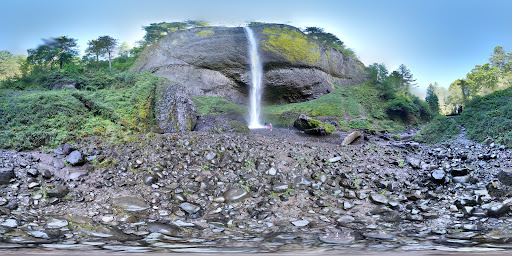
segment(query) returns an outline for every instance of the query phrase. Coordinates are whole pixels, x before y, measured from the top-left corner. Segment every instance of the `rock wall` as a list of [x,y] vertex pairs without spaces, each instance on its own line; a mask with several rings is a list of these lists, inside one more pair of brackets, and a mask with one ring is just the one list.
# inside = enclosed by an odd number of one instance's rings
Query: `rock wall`
[[[243,28],[213,27],[191,29],[174,33],[162,39],[158,43],[147,48],[136,62],[135,67],[136,71],[150,71],[183,85],[191,96],[203,95],[224,97],[237,104],[247,104],[247,99],[250,77],[250,62],[248,58],[248,42]],[[252,28],[260,44],[260,53],[262,57],[264,69],[264,81],[265,91],[263,97],[266,104],[281,104],[308,101],[319,97],[334,90],[333,84],[344,86],[356,85],[365,81],[367,77],[363,64],[342,54],[331,48],[325,47],[310,39],[296,28],[285,25],[261,25]]]
[[173,82],[166,82],[168,83],[163,83],[157,86],[156,91],[155,114],[158,126],[165,132],[172,132],[189,131],[193,130],[196,125],[199,116],[195,109],[194,105],[186,89],[180,84]]

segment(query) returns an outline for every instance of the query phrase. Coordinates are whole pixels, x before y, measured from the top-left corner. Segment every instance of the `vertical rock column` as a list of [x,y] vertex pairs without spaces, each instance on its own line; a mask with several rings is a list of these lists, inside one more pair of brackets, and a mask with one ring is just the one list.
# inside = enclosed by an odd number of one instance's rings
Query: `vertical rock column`
[[199,116],[195,108],[194,104],[189,95],[184,87],[177,83],[171,82],[166,82],[157,86],[156,91],[156,95],[155,112],[158,126],[165,132],[174,132],[189,131],[193,130],[197,123],[197,120]]

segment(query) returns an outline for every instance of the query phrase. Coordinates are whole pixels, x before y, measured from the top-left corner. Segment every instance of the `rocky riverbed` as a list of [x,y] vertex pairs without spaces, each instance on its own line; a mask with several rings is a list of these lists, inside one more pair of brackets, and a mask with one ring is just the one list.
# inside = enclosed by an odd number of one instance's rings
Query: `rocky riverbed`
[[102,250],[137,252],[277,252],[312,250],[330,251],[343,250],[388,251],[442,250],[483,251],[512,249],[511,193],[512,189],[512,150],[496,144],[483,145],[467,140],[462,132],[455,140],[437,145],[427,145],[412,142],[407,134],[364,133],[364,139],[357,145],[340,146],[345,134],[336,134],[326,138],[299,136],[295,130],[276,129],[272,132],[263,129],[242,133],[214,133],[200,132],[141,135],[122,142],[105,142],[93,137],[77,142],[75,146],[65,145],[50,152],[26,152],[0,151],[0,249],[50,248],[72,250]]

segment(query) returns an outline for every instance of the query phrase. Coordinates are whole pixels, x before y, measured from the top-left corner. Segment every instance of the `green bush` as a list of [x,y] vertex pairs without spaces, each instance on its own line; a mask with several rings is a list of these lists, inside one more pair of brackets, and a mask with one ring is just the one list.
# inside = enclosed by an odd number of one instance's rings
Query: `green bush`
[[469,102],[467,106],[463,109],[462,115],[456,117],[457,121],[461,123],[466,129],[466,135],[471,139],[482,143],[487,137],[492,138],[495,142],[512,147],[512,88],[508,88],[482,97],[478,97]]
[[460,129],[456,123],[448,117],[440,115],[437,115],[429,124],[414,136],[414,139],[419,142],[435,144],[436,143],[453,138],[456,135],[460,133]]
[[420,116],[420,110],[418,106],[412,102],[409,101],[409,99],[402,96],[393,99],[387,102],[385,106],[386,111],[390,116],[396,120],[406,121],[410,120],[411,116]]
[[353,119],[355,120],[351,120],[348,122],[348,126],[353,129],[369,129],[371,128],[371,124],[368,119]]

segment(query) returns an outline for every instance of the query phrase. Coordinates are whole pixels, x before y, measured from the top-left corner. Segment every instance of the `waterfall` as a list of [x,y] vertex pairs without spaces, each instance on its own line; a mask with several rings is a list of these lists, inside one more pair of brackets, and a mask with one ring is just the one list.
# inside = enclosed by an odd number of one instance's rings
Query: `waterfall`
[[248,27],[244,27],[246,33],[249,41],[248,54],[250,59],[251,65],[251,78],[250,101],[250,119],[248,127],[251,129],[264,128],[264,125],[261,124],[259,120],[261,109],[261,101],[263,90],[262,86],[262,82],[263,70],[262,65],[258,51],[258,44],[254,36],[252,29]]

